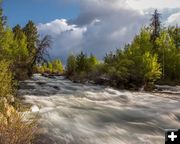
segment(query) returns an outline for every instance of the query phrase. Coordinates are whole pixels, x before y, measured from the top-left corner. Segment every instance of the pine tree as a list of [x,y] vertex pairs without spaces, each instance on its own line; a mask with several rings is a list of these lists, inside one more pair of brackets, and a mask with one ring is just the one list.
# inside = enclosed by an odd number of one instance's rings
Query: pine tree
[[18,25],[17,25],[13,28],[14,40],[16,41],[17,45],[18,52],[20,57],[22,57],[21,61],[22,60],[25,62],[27,58],[29,53],[28,54],[27,42],[27,38],[24,33],[20,26]]
[[4,28],[6,25],[7,17],[3,15],[2,2],[0,0],[0,30],[4,29]]
[[39,38],[37,28],[33,21],[29,21],[23,29],[24,32],[27,38],[27,46],[30,53],[34,54],[36,48],[36,44],[38,40],[38,36]]
[[33,72],[32,70],[36,63],[41,63],[45,61],[47,61],[43,58],[47,55],[48,55],[48,50],[46,50],[50,47],[51,43],[51,39],[49,35],[44,36],[40,41],[36,25],[31,21],[30,20],[26,26],[25,26],[23,30],[27,38],[27,46],[29,53],[29,70],[28,75],[31,76]]
[[85,55],[82,51],[79,55],[78,54],[76,58],[77,70],[79,72],[85,72],[87,69],[87,63],[88,65],[87,61],[88,63],[87,59],[87,55]]
[[16,78],[18,79],[22,79],[27,78],[28,68],[29,61],[28,60],[29,56],[29,52],[27,46],[27,39],[23,31],[19,25],[17,25],[13,28],[14,40],[14,41],[16,45],[13,49],[14,61],[13,66]]
[[[152,15],[151,22],[150,26],[152,31],[151,37],[151,41],[152,41],[154,45],[156,40],[158,37],[159,37],[161,28],[160,14],[157,9],[156,9]],[[155,44],[154,47],[156,47]]]
[[67,60],[66,71],[67,76],[71,76],[75,74],[77,66],[76,61],[76,57],[74,55],[70,55]]
[[27,38],[27,46],[29,54],[29,62],[28,75],[31,76],[33,72],[32,73],[33,65],[34,60],[33,62],[34,57],[36,54],[36,46],[38,39],[38,33],[36,25],[32,22],[34,21],[29,21],[25,26],[23,29],[24,32]]

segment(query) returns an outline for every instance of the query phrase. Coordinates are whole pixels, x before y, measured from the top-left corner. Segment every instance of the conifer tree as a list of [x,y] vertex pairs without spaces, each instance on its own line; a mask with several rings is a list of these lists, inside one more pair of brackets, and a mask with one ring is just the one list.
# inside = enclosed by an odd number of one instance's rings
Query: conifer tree
[[153,41],[154,47],[156,47],[155,44],[156,39],[159,37],[161,28],[160,14],[157,9],[156,9],[152,15],[151,22],[150,26],[152,31],[151,38],[152,43]]

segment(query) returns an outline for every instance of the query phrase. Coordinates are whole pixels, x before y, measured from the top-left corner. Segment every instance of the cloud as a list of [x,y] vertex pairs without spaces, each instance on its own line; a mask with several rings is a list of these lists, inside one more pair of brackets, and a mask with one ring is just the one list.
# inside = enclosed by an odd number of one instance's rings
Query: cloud
[[53,21],[45,24],[39,24],[38,26],[38,30],[46,33],[49,32],[54,35],[56,35],[63,32],[68,31],[75,29],[75,25],[69,25],[67,24],[67,20],[65,19],[57,19]]
[[84,27],[78,27],[75,25],[69,25],[65,19],[57,19],[53,21],[45,24],[40,24],[37,26],[39,33],[40,31],[41,36],[46,35],[48,35],[47,34],[51,36],[53,41],[52,49],[50,50],[50,54],[52,58],[60,58],[64,61],[65,61],[67,56],[71,54],[75,54],[80,52],[82,50],[81,48],[83,36],[83,34],[86,30],[86,28]]
[[178,0],[147,0],[149,1],[145,0],[128,0],[129,5],[133,7],[134,8],[143,10],[151,8],[157,9],[172,8],[176,8],[180,7],[180,1]]
[[170,16],[168,18],[166,23],[170,25],[176,25],[176,24],[180,25],[180,12],[173,14]]
[[[56,58],[59,57],[65,62],[66,59],[69,54],[75,54],[83,51],[89,54],[91,53],[96,55],[99,59],[103,59],[104,55],[108,52],[123,47],[127,43],[131,42],[135,34],[137,34],[142,26],[148,24],[150,18],[150,14],[144,11],[134,8],[130,5],[131,1],[129,0],[110,0],[112,1],[106,0],[76,0],[76,1],[80,8],[80,12],[77,18],[69,20],[62,19],[58,19],[48,23],[44,24],[39,24],[38,27],[39,32],[43,35],[46,34],[50,34],[53,38],[54,43],[53,48],[51,51],[51,55]],[[169,12],[166,17],[169,17],[168,20],[171,23],[179,17],[177,15],[173,16],[174,12]],[[168,16],[171,14],[171,17]],[[144,0],[137,0],[140,1]],[[74,0],[71,1],[74,2]]]

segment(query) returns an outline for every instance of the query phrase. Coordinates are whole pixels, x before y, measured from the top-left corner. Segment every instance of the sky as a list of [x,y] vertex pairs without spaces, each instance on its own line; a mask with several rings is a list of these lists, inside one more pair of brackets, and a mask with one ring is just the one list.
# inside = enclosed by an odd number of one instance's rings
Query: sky
[[151,17],[152,12],[156,9],[160,10],[162,23],[164,25],[173,25],[180,24],[180,0],[27,0],[29,1],[21,0],[4,0],[3,5],[4,10],[4,14],[8,17],[8,24],[12,27],[19,23],[22,27],[26,24],[28,20],[33,20],[36,24],[39,32],[42,37],[47,34],[52,36],[53,44],[51,50],[49,51],[52,58],[60,58],[64,63],[70,54],[76,54],[82,51],[88,54],[92,54],[96,55],[99,59],[103,59],[104,55],[110,51],[114,51],[118,48],[122,48],[126,43],[130,43],[135,35],[139,32],[140,28],[148,24]]

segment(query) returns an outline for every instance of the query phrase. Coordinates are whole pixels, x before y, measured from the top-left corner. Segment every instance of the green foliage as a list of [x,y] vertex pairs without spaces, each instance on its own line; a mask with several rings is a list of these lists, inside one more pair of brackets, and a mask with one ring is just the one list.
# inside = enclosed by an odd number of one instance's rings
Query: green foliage
[[70,55],[67,60],[66,73],[67,76],[71,76],[75,74],[77,66],[76,61],[76,57],[74,55]]
[[53,69],[52,63],[50,62],[48,62],[47,67],[49,72],[52,73]]
[[180,28],[178,26],[177,24],[175,28],[174,26],[168,27],[168,32],[171,37],[172,38],[177,49],[180,48]]
[[9,29],[4,29],[2,35],[0,37],[1,37],[0,42],[0,48],[1,54],[0,52],[0,57],[1,61],[3,59],[10,60],[14,59],[14,54],[13,56],[14,51],[14,47],[16,47],[16,42],[15,44],[14,37],[12,31],[8,28]]
[[166,79],[174,79],[172,78],[176,75],[174,75],[176,71],[176,59],[175,59],[177,54],[176,51],[177,51],[175,47],[175,45],[172,38],[170,36],[167,32],[168,31],[163,31],[160,35],[160,36],[156,41],[157,47],[158,45],[158,50],[157,52],[159,56],[159,62],[160,62],[162,66],[162,72],[163,76],[162,74],[163,77],[161,78]]
[[14,58],[13,63],[14,61],[13,66],[13,70],[15,73],[15,78],[20,79],[28,78],[27,77],[28,72],[27,68],[28,70],[29,58],[29,51],[27,47],[27,40],[26,36],[23,31],[19,25],[18,25],[13,28],[14,37],[14,41],[16,45],[14,46],[13,53]]
[[[151,80],[151,81],[156,81],[157,79],[158,78],[154,77],[154,80],[152,80],[151,76],[152,75],[148,73],[152,71],[155,73],[156,73],[150,65],[148,65],[146,65],[146,61],[148,64],[148,62],[152,64],[151,65],[153,65],[151,62],[153,62],[148,60],[151,59],[157,59],[153,57],[158,57],[156,56],[151,56],[151,53],[154,53],[153,45],[151,42],[151,34],[149,30],[150,29],[145,28],[141,30],[140,34],[136,36],[131,45],[126,49],[125,54],[125,58],[131,61],[131,64],[128,69],[129,69],[129,73],[128,82],[134,84],[132,85],[140,86],[147,82],[145,81]],[[158,71],[159,71],[159,67],[158,65],[154,65],[155,67],[157,68],[153,68]]]
[[12,29],[6,26],[6,17],[3,16],[3,12],[1,8],[0,9],[0,143],[5,144],[15,144],[13,143],[20,144],[30,144],[32,141],[34,134],[36,126],[34,125],[36,125],[34,121],[29,121],[25,122],[21,115],[13,106],[14,102],[15,86],[14,78],[18,78],[19,80],[19,75],[23,75],[27,68],[26,66],[29,59],[29,52],[27,48],[27,38],[21,29],[18,25],[12,30]]
[[47,63],[43,63],[42,65],[38,66],[36,66],[36,72],[41,73],[57,74],[63,74],[63,66],[60,60],[59,59],[55,59],[57,60],[50,61]]
[[57,60],[52,61],[52,72],[54,73],[58,73],[56,74],[61,73],[62,75],[63,71],[63,66],[60,60],[57,59]]
[[3,15],[3,9],[1,8],[2,6],[2,1],[0,1],[0,33],[4,32],[2,31],[4,27],[6,24],[7,17]]
[[[129,68],[132,66],[133,62],[134,61],[132,61],[126,57],[126,55],[123,51],[119,50],[118,51],[117,49],[116,54],[109,53],[111,54],[107,55],[106,54],[105,61],[106,73],[111,80],[116,81],[117,81],[117,84],[121,82],[127,82],[128,77],[130,73]],[[113,84],[114,86],[114,83]]]
[[99,63],[98,59],[93,55],[92,56],[92,53],[90,57],[86,59],[87,63],[87,67],[86,71],[87,73],[92,72],[96,69],[96,67]]
[[31,76],[33,73],[33,68],[36,64],[41,63],[46,61],[44,57],[48,55],[48,48],[50,48],[51,44],[51,40],[50,36],[47,35],[45,36],[41,39],[39,39],[39,37],[36,25],[32,22],[34,21],[29,21],[23,29],[25,36],[26,34],[27,42],[27,47],[29,55],[28,56],[28,76]]
[[79,72],[87,71],[88,65],[88,60],[86,55],[82,52],[78,55],[77,55],[76,59],[76,63],[77,67],[76,70]]
[[104,57],[104,63],[99,63],[94,56],[87,57],[85,54],[81,53],[75,57],[71,56],[68,58],[66,70],[68,77],[74,76],[78,77],[78,74],[89,80],[94,79],[101,79],[108,81],[108,84],[118,87],[139,87],[143,85],[147,87],[152,85],[159,80],[162,81],[175,81],[180,83],[180,51],[179,47],[180,41],[180,28],[178,27],[161,28],[160,15],[156,9],[152,17],[150,27],[146,27],[142,28],[139,34],[135,36],[135,37],[131,44],[125,45],[124,49],[118,50],[114,53],[111,52]]
[[96,57],[91,54],[89,57],[82,52],[80,54],[76,56],[72,55],[69,56],[67,60],[66,71],[66,76],[72,79],[72,78],[75,79],[80,80],[80,81],[84,79],[94,79],[95,77],[94,75],[98,76],[97,75],[99,71],[98,72],[98,68],[99,62]]
[[27,45],[29,52],[29,54],[30,52],[32,56],[35,52],[36,48],[36,44],[38,40],[38,34],[36,26],[33,21],[29,21],[23,29],[24,32],[27,38]]
[[161,78],[162,71],[161,70],[161,66],[158,62],[158,58],[157,55],[153,55],[149,53],[151,52],[147,52],[143,55],[142,60],[143,58],[142,64],[143,62],[143,68],[142,70],[144,74],[144,79],[145,83],[151,82],[151,83],[156,81],[157,80]]
[[1,60],[0,63],[0,143],[5,144],[9,144],[13,143],[20,144],[29,144],[32,142],[34,135],[35,131],[37,130],[36,127],[36,122],[35,120],[27,121],[25,122],[22,115],[10,104],[14,102],[13,101],[14,97],[12,96],[14,87],[13,76],[10,67],[10,62],[8,62],[5,60]]
[[38,34],[37,29],[35,25],[32,21],[29,21],[25,26],[23,29],[23,31],[27,39],[27,47],[29,55],[28,66],[28,76],[31,76],[32,74],[32,69],[34,65],[35,62],[33,61],[35,61],[34,58],[36,54],[36,45],[38,41]]
[[13,82],[12,80],[13,76],[12,78],[12,73],[11,73],[9,65],[10,63],[4,60],[0,61],[0,101],[3,97],[7,98],[11,95],[13,94]]

